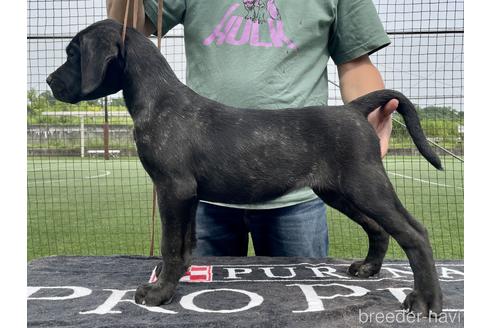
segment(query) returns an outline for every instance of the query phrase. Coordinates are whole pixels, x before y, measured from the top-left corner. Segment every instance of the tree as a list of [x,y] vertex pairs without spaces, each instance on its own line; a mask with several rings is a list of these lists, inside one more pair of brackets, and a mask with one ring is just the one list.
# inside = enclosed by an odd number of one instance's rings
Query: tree
[[126,105],[124,100],[125,99],[121,97],[119,98],[112,98],[111,101],[111,105],[114,106],[124,106]]
[[464,114],[462,111],[458,111],[448,106],[430,106],[423,108],[417,107],[417,111],[421,120],[429,118],[430,119],[436,119],[457,120],[461,120],[464,118]]
[[52,96],[47,90],[44,94],[38,94],[36,90],[32,89],[27,92],[27,111],[28,115],[34,115],[39,114],[46,109],[49,105],[49,100],[51,100],[49,96],[53,97]]
[[51,91],[44,91],[39,94],[39,98],[44,99],[45,102],[50,106],[54,106],[57,101],[55,97],[52,95]]

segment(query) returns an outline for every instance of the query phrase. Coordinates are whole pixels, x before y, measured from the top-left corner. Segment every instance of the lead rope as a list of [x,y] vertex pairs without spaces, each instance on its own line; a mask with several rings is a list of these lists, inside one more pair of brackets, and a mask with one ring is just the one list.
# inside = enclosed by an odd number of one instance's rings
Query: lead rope
[[162,29],[163,20],[162,22],[163,7],[163,4],[164,0],[160,1],[160,0],[158,2],[158,8],[157,27],[157,44],[159,51],[161,51],[161,47]]
[[128,18],[129,6],[130,0],[126,0],[126,5],[124,18],[123,23],[122,37],[121,35],[122,41],[122,45],[124,46],[126,36],[127,22]]
[[[155,223],[157,198],[157,194],[155,184],[153,185],[152,208],[151,229],[150,244],[150,248],[149,255],[154,257],[155,239]],[[158,36],[157,44],[159,51],[161,50],[162,24],[163,1],[158,1],[158,7],[157,30],[157,38]],[[126,0],[126,5],[123,26],[122,37],[122,41],[123,47],[125,42],[127,25],[129,8],[130,0]],[[139,7],[139,0],[133,0],[133,28],[136,29],[137,27],[137,23]]]
[[[156,188],[155,183],[153,187],[152,208],[152,222],[151,231],[150,252],[150,256],[154,256],[155,233],[155,223],[157,196]],[[162,27],[163,0],[161,1],[159,0],[158,3],[157,27],[157,46],[160,52],[161,50]]]
[[[154,256],[155,233],[155,221],[157,197],[156,187],[154,183],[153,189],[152,206],[152,222],[151,231],[150,252],[150,256]],[[162,26],[163,1],[158,0],[158,4],[157,27],[157,46],[160,52],[161,50]]]

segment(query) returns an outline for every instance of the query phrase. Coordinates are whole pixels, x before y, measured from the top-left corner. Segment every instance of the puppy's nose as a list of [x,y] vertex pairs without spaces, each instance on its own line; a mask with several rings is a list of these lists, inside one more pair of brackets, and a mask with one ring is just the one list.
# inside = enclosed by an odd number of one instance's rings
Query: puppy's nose
[[50,74],[46,79],[47,84],[50,85],[53,79],[52,76],[52,74]]

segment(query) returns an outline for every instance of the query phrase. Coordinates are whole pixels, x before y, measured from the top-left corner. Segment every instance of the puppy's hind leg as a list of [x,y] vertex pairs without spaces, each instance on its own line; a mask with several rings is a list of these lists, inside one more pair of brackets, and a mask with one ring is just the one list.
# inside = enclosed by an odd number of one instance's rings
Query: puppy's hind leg
[[403,304],[404,308],[417,313],[423,313],[426,317],[432,310],[433,314],[442,312],[442,296],[429,239],[427,231],[423,225],[412,217],[400,202],[385,172],[382,164],[375,163],[371,165],[355,165],[345,172],[340,184],[343,188],[342,193],[347,200],[363,213],[374,220],[388,233],[395,239],[405,252],[409,260],[414,276],[414,289],[406,298]]
[[174,293],[179,280],[184,274],[190,264],[191,253],[195,243],[194,227],[194,223],[198,201],[196,194],[196,183],[193,181],[183,180],[162,184],[156,183],[162,230],[161,249],[162,259],[163,257],[162,269],[155,284],[145,284],[138,287],[135,296],[136,303],[152,306],[156,306],[171,302]]
[[332,191],[326,192],[315,191],[318,196],[328,205],[341,212],[360,225],[367,234],[369,243],[368,253],[364,260],[353,262],[347,271],[351,275],[366,278],[379,273],[389,244],[389,236],[379,224],[365,215],[361,212],[349,202],[344,199],[340,194]]

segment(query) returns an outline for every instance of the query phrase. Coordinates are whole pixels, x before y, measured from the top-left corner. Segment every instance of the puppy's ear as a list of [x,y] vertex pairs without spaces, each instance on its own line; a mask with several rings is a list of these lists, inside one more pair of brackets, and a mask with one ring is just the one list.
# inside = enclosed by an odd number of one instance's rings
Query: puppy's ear
[[109,63],[118,57],[121,40],[114,34],[112,38],[110,35],[95,35],[95,33],[91,33],[81,36],[80,41],[80,58],[81,80],[81,90],[83,95],[88,95],[99,87],[104,80]]

